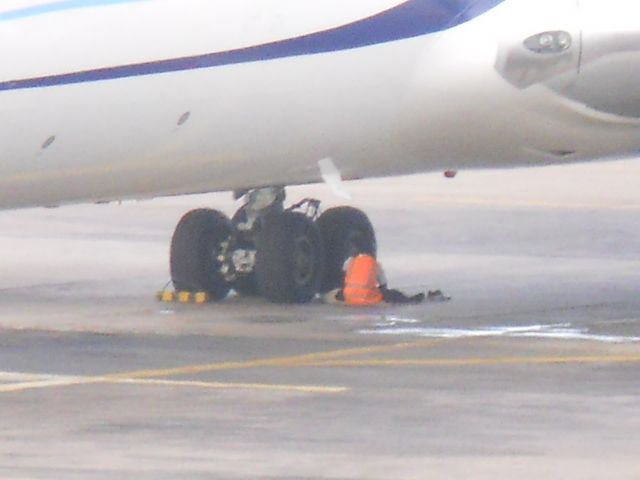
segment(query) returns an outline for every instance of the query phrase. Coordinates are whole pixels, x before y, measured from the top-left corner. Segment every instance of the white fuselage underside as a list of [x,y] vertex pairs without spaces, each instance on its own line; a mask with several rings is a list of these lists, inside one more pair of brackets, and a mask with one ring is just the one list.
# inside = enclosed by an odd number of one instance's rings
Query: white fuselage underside
[[[509,0],[473,20],[442,32],[360,48],[197,69],[0,92],[0,208],[6,208],[134,198],[316,182],[322,178],[317,162],[330,157],[346,179],[407,174],[449,168],[455,169],[539,165],[627,155],[640,149],[639,122],[600,113],[564,98],[542,84],[518,90],[496,71],[496,55],[504,34],[501,25],[521,26],[525,32],[557,27],[536,24],[545,20],[517,17],[522,0]],[[372,15],[402,3],[397,0],[342,1],[230,0],[159,0],[72,10],[0,22],[1,81],[48,76],[213,52],[228,51],[330,29]],[[40,2],[11,1],[1,11]]]

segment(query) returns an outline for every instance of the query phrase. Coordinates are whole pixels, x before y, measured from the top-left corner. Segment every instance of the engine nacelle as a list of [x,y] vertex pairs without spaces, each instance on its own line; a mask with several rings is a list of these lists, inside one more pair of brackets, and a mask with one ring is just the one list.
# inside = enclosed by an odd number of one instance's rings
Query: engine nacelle
[[636,0],[580,0],[582,36],[582,51],[579,68],[579,74],[574,84],[565,92],[567,96],[599,111],[626,117],[640,118],[640,3]]
[[536,85],[544,84],[557,93],[592,109],[623,117],[640,118],[640,9],[640,2],[633,0],[541,0],[534,2],[517,4],[519,20],[509,30],[500,45],[496,67],[499,73],[513,85],[523,89]]

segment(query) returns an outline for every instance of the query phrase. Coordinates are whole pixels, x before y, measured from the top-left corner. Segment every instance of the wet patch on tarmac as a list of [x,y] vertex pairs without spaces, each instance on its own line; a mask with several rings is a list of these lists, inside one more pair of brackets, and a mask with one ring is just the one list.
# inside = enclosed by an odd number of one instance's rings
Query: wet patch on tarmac
[[587,328],[575,327],[569,323],[542,325],[508,326],[492,326],[476,328],[444,328],[440,327],[436,328],[422,325],[420,321],[413,319],[403,319],[395,317],[391,317],[379,323],[372,329],[363,329],[358,332],[365,334],[396,335],[435,338],[444,338],[448,339],[486,337],[538,338],[543,339],[595,341],[609,343],[633,343],[640,342],[640,337],[632,336],[626,336],[606,335],[593,333]]

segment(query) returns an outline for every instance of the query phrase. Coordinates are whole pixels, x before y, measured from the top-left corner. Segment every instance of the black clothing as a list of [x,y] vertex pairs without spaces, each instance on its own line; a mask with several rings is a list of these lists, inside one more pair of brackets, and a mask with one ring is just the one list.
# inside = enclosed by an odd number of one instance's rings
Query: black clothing
[[381,292],[383,295],[384,301],[389,303],[396,304],[418,304],[424,301],[425,297],[425,293],[421,293],[410,297],[406,295],[398,290],[389,289],[385,288],[381,288]]

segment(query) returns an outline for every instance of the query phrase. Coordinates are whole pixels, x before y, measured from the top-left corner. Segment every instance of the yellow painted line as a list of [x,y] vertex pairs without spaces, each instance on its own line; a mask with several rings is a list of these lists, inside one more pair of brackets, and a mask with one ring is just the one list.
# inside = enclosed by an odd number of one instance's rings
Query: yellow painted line
[[[308,368],[313,367],[457,367],[516,365],[550,365],[626,363],[640,363],[640,355],[611,355],[609,356],[578,356],[530,357],[472,358],[450,359],[423,359],[355,360],[357,359],[305,361],[275,364],[272,363],[268,366],[283,366]],[[335,394],[349,391],[349,387],[302,385],[288,385],[249,383],[232,383],[168,380],[134,377],[126,377],[122,374],[97,377],[55,377],[45,380],[0,385],[0,393],[7,393],[38,389],[103,383],[110,384],[129,384],[191,387],[196,388],[264,390],[324,394]],[[244,362],[251,365],[245,368],[253,368],[256,362]],[[311,354],[303,357],[317,357],[321,354]],[[171,369],[171,375],[175,375],[175,369]],[[407,346],[416,344],[403,344]]]
[[380,353],[435,345],[443,342],[443,340],[429,340],[416,342],[381,345],[306,354],[295,356],[235,362],[221,362],[209,364],[194,365],[164,369],[134,371],[108,375],[104,378],[115,380],[121,378],[150,378],[167,377],[239,369],[247,369],[269,367],[303,366],[309,363],[331,359],[360,355]]
[[451,367],[517,365],[551,365],[574,364],[623,363],[640,363],[640,355],[619,356],[613,355],[611,356],[574,356],[542,357],[519,357],[485,358],[439,359],[413,359],[365,360],[343,360],[312,362],[298,366],[302,367],[421,367]]
[[557,202],[531,199],[497,198],[492,199],[480,197],[460,196],[445,196],[421,195],[418,197],[414,195],[410,195],[414,201],[431,205],[435,204],[440,205],[463,205],[499,207],[502,206],[530,208],[528,207],[555,209],[590,209],[620,211],[640,210],[640,204],[634,203],[619,203],[621,204],[608,203],[568,202]]
[[[236,362],[222,362],[163,369],[156,369],[124,372],[107,375],[91,377],[53,377],[44,380],[0,385],[0,393],[8,393],[36,389],[62,387],[100,383],[131,383],[142,380],[158,381],[158,378],[239,369],[248,369],[270,367],[287,367],[306,366],[315,362],[361,355],[384,353],[395,351],[436,345],[445,342],[441,339],[384,345],[378,345],[355,348],[313,353],[294,356]],[[339,393],[346,390],[341,387],[292,386],[283,386],[282,389],[312,392],[316,391],[322,393]],[[227,384],[231,388],[240,388],[239,385],[243,385],[247,388],[279,390],[279,386],[273,385],[251,384]],[[223,384],[217,384],[221,389]]]

